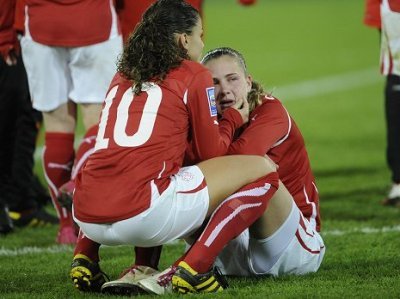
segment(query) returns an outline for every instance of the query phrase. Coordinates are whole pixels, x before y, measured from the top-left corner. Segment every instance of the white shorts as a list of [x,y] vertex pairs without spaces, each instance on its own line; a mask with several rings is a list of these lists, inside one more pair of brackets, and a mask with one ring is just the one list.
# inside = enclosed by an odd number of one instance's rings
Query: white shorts
[[268,275],[277,276],[287,274],[293,274],[300,275],[317,271],[323,259],[325,251],[325,247],[322,238],[312,225],[303,216],[294,202],[290,214],[283,225],[271,236],[263,240],[258,240],[250,238],[248,229],[235,239],[228,243],[216,260],[215,265],[219,267],[223,275],[246,276]]
[[161,245],[166,243],[186,236],[191,234],[202,225],[206,217],[209,204],[209,196],[203,173],[197,166],[183,167],[177,174],[171,177],[171,182],[168,188],[159,196],[157,189],[152,182],[153,193],[151,205],[148,209],[140,214],[128,219],[108,224],[96,224],[82,222],[73,217],[87,237],[101,244],[108,245],[131,245],[143,247],[149,247]]
[[104,42],[82,47],[54,47],[48,46],[38,43],[27,37],[23,37],[21,43],[23,54],[23,59],[28,77],[29,87],[32,99],[33,107],[38,110],[44,112],[48,112],[57,108],[71,100],[77,103],[87,103],[102,104],[111,81],[116,72],[116,64],[118,55],[122,53],[122,37],[118,36]]
[[383,0],[381,3],[380,11],[382,23],[381,46],[381,68],[382,74],[387,75],[392,74],[400,76],[400,13],[392,10],[387,0]]

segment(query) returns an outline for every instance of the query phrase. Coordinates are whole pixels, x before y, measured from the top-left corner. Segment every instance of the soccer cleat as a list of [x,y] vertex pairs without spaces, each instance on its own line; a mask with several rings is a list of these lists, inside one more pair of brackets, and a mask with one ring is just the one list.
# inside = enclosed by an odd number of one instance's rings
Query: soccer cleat
[[385,206],[390,206],[400,208],[400,197],[397,197],[393,198],[387,198],[382,201],[381,204]]
[[101,270],[97,262],[93,262],[86,256],[81,254],[77,254],[74,258],[71,265],[70,276],[72,280],[75,287],[79,290],[85,292],[100,292],[102,286],[105,282],[109,280],[108,276],[103,272]]
[[77,240],[77,237],[75,228],[71,226],[63,226],[59,228],[58,234],[56,240],[57,243],[60,244],[76,244]]
[[175,273],[176,272],[176,268],[177,267],[173,266],[168,268],[162,272],[151,276],[147,278],[143,279],[138,282],[138,285],[144,290],[149,293],[159,295],[163,295],[172,293],[172,277]]
[[136,295],[145,292],[138,284],[138,282],[151,276],[159,273],[158,271],[150,267],[144,266],[139,266],[135,265],[130,268],[124,271],[121,275],[119,279],[113,281],[105,282],[101,288],[101,292],[110,294],[119,295]]
[[9,214],[10,217],[13,221],[16,226],[21,227],[42,227],[54,225],[59,223],[59,219],[57,217],[50,214],[43,209],[34,209],[32,210],[23,211],[19,212],[15,211],[10,211]]
[[393,184],[388,194],[387,198],[382,201],[381,204],[385,206],[391,206],[400,208],[400,184]]
[[70,212],[71,212],[72,208],[73,197],[73,193],[75,188],[75,182],[71,180],[59,187],[59,194],[57,198],[58,201],[61,206],[65,208]]
[[0,205],[0,234],[4,234],[5,235],[13,231],[13,223],[10,217],[9,216],[8,208],[2,205]]
[[174,292],[183,294],[190,293],[211,293],[218,292],[222,291],[228,287],[228,283],[222,275],[217,267],[212,268],[209,272],[203,273],[199,273],[192,269],[186,262],[182,261],[178,264],[175,274],[172,277],[172,289]]

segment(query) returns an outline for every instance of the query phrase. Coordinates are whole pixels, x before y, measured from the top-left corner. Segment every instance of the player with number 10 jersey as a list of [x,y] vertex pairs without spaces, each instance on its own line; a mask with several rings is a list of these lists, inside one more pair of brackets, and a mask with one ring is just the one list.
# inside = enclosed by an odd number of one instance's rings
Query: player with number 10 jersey
[[168,78],[159,84],[149,83],[138,96],[133,93],[131,81],[125,79],[118,74],[114,78],[110,86],[102,111],[96,143],[95,151],[89,158],[81,173],[77,177],[74,198],[74,209],[75,217],[84,222],[114,222],[132,217],[149,208],[151,201],[151,181],[156,184],[159,195],[168,187],[171,175],[176,174],[182,166],[185,150],[189,141],[193,142],[197,154],[204,160],[225,154],[232,140],[233,132],[243,124],[241,114],[232,108],[227,110],[218,125],[212,78],[208,71],[198,63],[185,60],[180,66],[169,73]]

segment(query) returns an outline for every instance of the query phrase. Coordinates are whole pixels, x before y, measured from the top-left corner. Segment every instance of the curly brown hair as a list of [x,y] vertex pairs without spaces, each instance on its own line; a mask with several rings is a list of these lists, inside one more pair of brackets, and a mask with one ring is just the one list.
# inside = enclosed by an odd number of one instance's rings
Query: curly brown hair
[[141,22],[137,25],[124,46],[124,50],[118,62],[117,69],[120,74],[127,79],[133,81],[134,85],[134,93],[139,94],[142,90],[142,85],[148,81],[160,82],[164,79],[170,70],[179,66],[184,59],[190,59],[185,49],[179,46],[176,40],[175,34],[185,33],[190,35],[199,20],[200,16],[197,10],[182,0],[158,0],[150,6],[143,15]]
[[[236,60],[243,70],[246,76],[248,74],[247,70],[247,66],[244,58],[242,54],[238,51],[228,47],[220,47],[211,50],[207,52],[204,56],[201,61],[202,64],[205,64],[210,61],[218,58],[224,56],[228,56],[232,57]],[[264,89],[261,84],[253,80],[250,92],[248,94],[247,98],[249,105],[249,109],[251,113],[257,106],[261,104],[261,96],[265,94]]]

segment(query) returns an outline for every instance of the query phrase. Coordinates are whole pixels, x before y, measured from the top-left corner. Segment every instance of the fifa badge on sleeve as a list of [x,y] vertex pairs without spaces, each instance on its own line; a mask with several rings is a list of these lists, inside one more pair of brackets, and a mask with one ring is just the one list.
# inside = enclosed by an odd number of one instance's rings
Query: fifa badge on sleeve
[[215,98],[215,91],[214,87],[209,87],[211,88],[206,88],[206,90],[208,101],[210,112],[211,116],[217,116],[217,108]]

